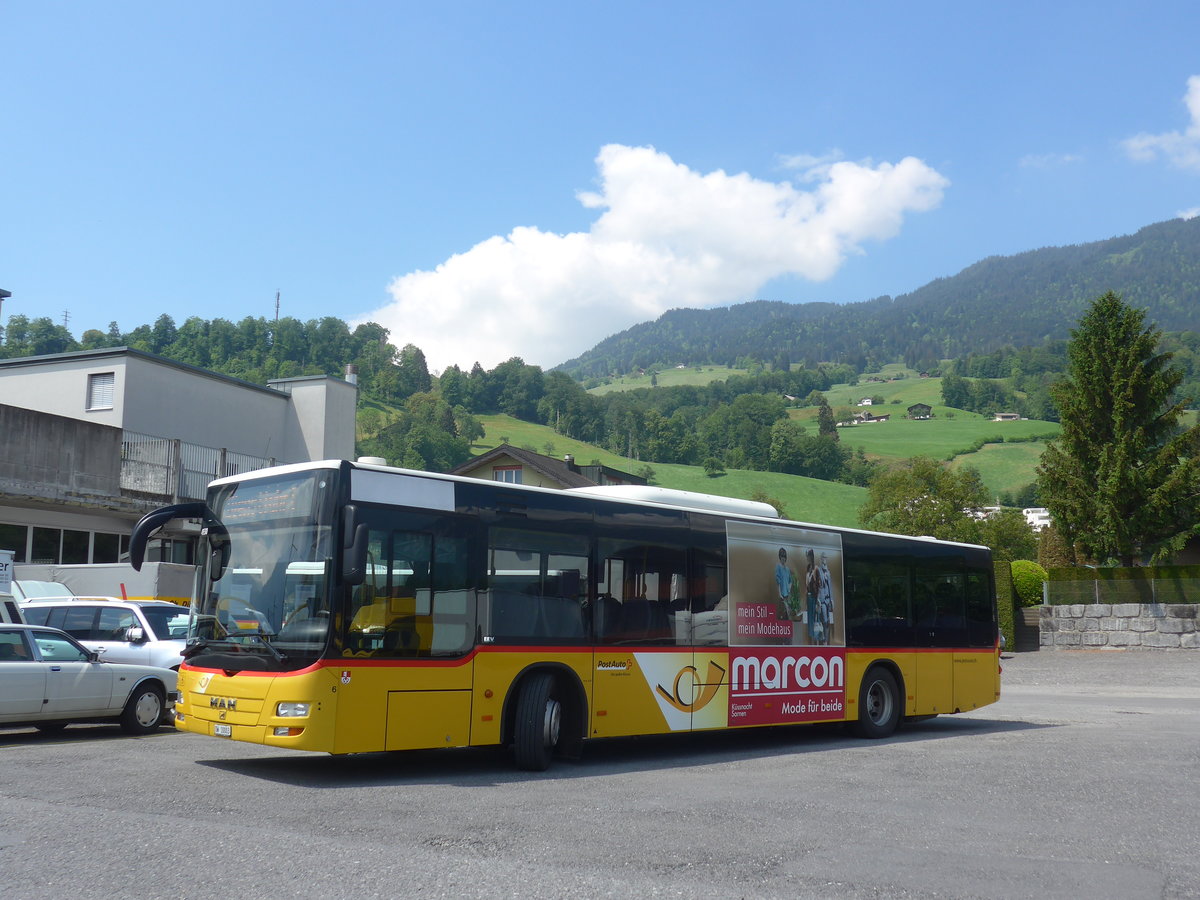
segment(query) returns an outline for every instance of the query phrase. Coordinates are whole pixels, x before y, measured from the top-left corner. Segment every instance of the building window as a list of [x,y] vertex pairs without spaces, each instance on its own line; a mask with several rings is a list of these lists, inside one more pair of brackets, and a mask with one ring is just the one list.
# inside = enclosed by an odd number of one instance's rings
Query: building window
[[517,484],[523,483],[521,466],[498,466],[493,468],[493,480],[506,483]]
[[60,563],[61,539],[61,533],[60,529],[37,527],[32,528],[33,537],[29,562],[36,565],[52,565]]
[[85,531],[65,530],[62,533],[62,548],[59,562],[65,564],[89,564],[91,534]]
[[93,563],[114,563],[119,562],[120,552],[120,536],[116,534],[101,533],[97,532],[93,537]]
[[13,563],[24,563],[26,559],[28,532],[28,526],[22,525],[0,523],[0,549],[12,550],[14,554]]
[[[26,563],[47,565],[62,564],[117,563],[128,550],[128,536],[117,534],[0,523],[0,549],[14,550],[14,563]],[[161,539],[151,542],[148,559],[193,564],[193,551],[190,541]]]
[[115,381],[115,372],[90,374],[88,377],[87,396],[87,410],[105,410],[113,408]]

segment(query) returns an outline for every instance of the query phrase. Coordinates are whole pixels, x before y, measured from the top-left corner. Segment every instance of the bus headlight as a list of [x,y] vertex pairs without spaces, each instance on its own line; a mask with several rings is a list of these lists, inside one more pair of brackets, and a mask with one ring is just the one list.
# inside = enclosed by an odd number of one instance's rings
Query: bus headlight
[[279,702],[277,705],[276,715],[279,717],[307,717],[310,712],[310,703],[304,702]]

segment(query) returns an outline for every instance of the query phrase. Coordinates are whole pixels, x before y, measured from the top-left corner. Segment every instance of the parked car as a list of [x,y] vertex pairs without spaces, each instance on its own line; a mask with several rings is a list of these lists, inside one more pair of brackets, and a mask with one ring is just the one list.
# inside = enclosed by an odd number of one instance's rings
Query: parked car
[[73,596],[73,592],[64,584],[58,582],[29,580],[22,579],[12,581],[12,592],[15,599],[19,602],[25,602],[46,599],[66,599]]
[[62,631],[37,625],[0,625],[0,727],[33,726],[47,732],[60,730],[72,722],[117,721],[128,734],[149,734],[167,719],[176,699],[177,674],[170,669],[105,662]]
[[22,608],[27,623],[61,629],[106,661],[156,666],[178,670],[187,636],[189,609],[166,601],[119,600],[114,598],[77,597],[72,599],[31,601],[25,603]]
[[25,620],[21,611],[21,607],[11,595],[0,595],[0,623],[9,623],[24,624]]

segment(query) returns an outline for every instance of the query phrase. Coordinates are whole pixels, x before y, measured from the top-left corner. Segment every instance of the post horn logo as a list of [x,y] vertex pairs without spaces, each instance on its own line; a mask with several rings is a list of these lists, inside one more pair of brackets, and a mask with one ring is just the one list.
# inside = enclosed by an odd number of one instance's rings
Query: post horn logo
[[698,694],[694,695],[690,702],[684,702],[680,696],[681,682],[686,675],[690,674],[694,685],[699,679],[695,666],[685,666],[675,676],[673,690],[669,691],[660,684],[656,686],[656,692],[673,707],[684,713],[693,713],[702,709],[713,699],[722,683],[726,670],[711,659],[708,663],[708,675]]

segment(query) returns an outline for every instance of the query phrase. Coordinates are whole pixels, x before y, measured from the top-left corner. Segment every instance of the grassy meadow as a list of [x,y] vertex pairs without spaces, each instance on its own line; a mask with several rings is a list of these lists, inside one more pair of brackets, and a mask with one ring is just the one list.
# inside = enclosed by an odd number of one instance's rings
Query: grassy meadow
[[[865,488],[782,474],[742,470],[728,470],[725,475],[710,479],[701,467],[649,463],[654,472],[654,483],[663,487],[746,499],[760,489],[780,502],[789,518],[813,523],[857,527],[857,511],[868,495]],[[478,455],[504,442],[551,456],[573,455],[580,464],[600,463],[626,472],[635,473],[647,464],[620,456],[586,443],[565,438],[548,427],[521,421],[505,415],[479,416],[486,435],[472,446],[472,451]]]
[[[657,373],[657,386],[664,387],[704,385],[714,381],[722,381],[734,376],[749,374],[745,369],[706,365],[681,368],[669,368]],[[614,378],[588,391],[595,395],[653,387],[650,374],[636,375],[631,374]]]
[[[941,405],[941,378],[925,378],[896,364],[853,385],[839,384],[824,393],[837,414],[868,409],[876,415],[890,415],[888,422],[839,428],[842,444],[886,465],[898,464],[918,454],[948,461],[953,470],[967,465],[976,468],[991,495],[1016,492],[1034,481],[1035,469],[1045,445],[1043,438],[1059,433],[1059,424],[1039,421],[996,422],[988,418]],[[724,475],[710,479],[700,467],[650,463],[654,483],[667,488],[745,498],[759,490],[780,502],[789,518],[813,523],[855,527],[858,510],[868,495],[864,488],[783,474],[731,469]],[[504,442],[551,456],[573,455],[581,465],[595,462],[634,474],[648,464],[557,434],[551,428],[501,415],[478,416],[486,435],[471,446],[476,456]],[[669,369],[658,373],[658,386],[705,384],[747,371],[716,366]],[[360,438],[395,418],[395,411],[383,405],[367,403],[372,408],[365,417],[374,428],[367,428],[360,408]],[[650,387],[650,376],[626,376],[591,391],[596,394]],[[817,409],[788,409],[788,414],[815,434]],[[905,419],[907,406],[920,402],[932,406],[934,418],[919,421]],[[856,405],[863,397],[881,397],[882,403],[860,408]],[[986,443],[976,451],[977,443],[1003,437],[1004,443]]]
[[[1059,424],[1036,420],[997,422],[982,415],[944,406],[941,402],[941,378],[922,378],[900,366],[888,366],[877,377],[905,376],[892,381],[870,381],[868,375],[856,385],[836,385],[824,394],[836,413],[869,411],[877,416],[890,415],[887,422],[849,426],[838,429],[842,444],[884,464],[896,464],[917,455],[951,461],[951,469],[970,465],[979,471],[985,485],[992,494],[1016,492],[1035,480],[1035,469],[1047,439],[1060,433]],[[816,408],[790,409],[788,415],[815,431],[817,414]],[[907,406],[922,402],[932,407],[933,419],[907,420]],[[882,397],[884,403],[861,408],[856,405],[864,397]],[[979,441],[996,441],[976,450]]]

